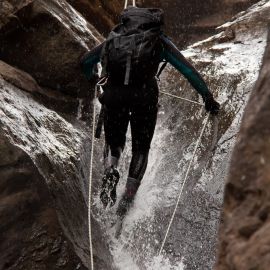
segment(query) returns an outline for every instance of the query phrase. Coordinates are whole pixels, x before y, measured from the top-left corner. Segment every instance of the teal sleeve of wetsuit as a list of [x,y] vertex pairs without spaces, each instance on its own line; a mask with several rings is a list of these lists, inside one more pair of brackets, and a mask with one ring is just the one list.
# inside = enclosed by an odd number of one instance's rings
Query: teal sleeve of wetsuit
[[93,57],[90,57],[86,59],[85,60],[82,64],[82,70],[85,75],[89,81],[93,76],[94,74],[93,70],[94,72],[94,66],[100,61],[99,57],[95,57],[97,56]]
[[84,55],[80,62],[81,63],[81,67],[83,72],[89,81],[94,75],[94,68],[97,63],[100,62],[100,58],[102,49],[103,48],[103,44],[100,44],[92,50]]
[[172,42],[165,36],[162,37],[163,45],[163,50],[162,57],[186,77],[186,78],[195,89],[203,98],[212,95],[207,86],[205,82],[198,72],[196,70],[186,59]]

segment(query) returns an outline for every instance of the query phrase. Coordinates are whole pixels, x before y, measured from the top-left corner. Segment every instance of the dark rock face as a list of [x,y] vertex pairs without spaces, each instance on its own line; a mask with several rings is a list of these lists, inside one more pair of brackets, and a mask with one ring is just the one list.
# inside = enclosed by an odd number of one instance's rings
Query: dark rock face
[[[203,39],[215,33],[215,28],[228,20],[239,12],[245,10],[253,4],[259,1],[259,0],[184,0],[179,1],[165,0],[137,0],[136,2],[138,6],[151,7],[149,6],[163,8],[165,12],[166,29],[165,30],[168,35],[172,37],[179,47],[182,48],[195,42]],[[107,34],[112,27],[113,24],[119,22],[119,14],[123,9],[125,1],[114,0],[110,1],[76,0],[78,1],[70,0],[68,1],[86,17],[91,23],[95,25],[97,29],[103,33]],[[132,0],[129,0],[129,4],[132,4]]]
[[101,33],[106,35],[118,20],[119,19],[119,15],[122,10],[124,5],[124,1],[107,1],[97,0],[93,1],[89,0],[68,0],[68,2],[75,8],[90,22],[98,29]]
[[3,78],[6,81],[12,84],[25,91],[33,93],[38,92],[42,92],[42,89],[32,77],[27,73],[17,69],[9,65],[2,61],[0,61],[0,74]]
[[[92,26],[68,4],[64,1],[46,1],[38,0],[25,5],[16,12],[11,18],[12,20],[5,24],[0,31],[1,40],[0,47],[0,58],[11,65],[19,67],[33,76],[40,86],[59,92],[75,99],[80,98],[84,99],[84,101],[91,100],[91,93],[89,84],[81,72],[79,65],[80,56],[90,48],[98,44],[102,38]],[[78,108],[78,101],[74,108],[70,108],[74,114]],[[89,111],[89,101],[86,106]]]
[[[85,269],[89,262],[88,237],[87,203],[89,150],[89,138],[87,134],[88,129],[80,122],[76,122],[76,127],[66,121],[54,111],[47,109],[28,93],[22,91],[14,85],[6,81],[0,75],[0,112],[1,118],[0,122],[1,138],[1,168],[0,175],[2,190],[1,197],[1,231],[2,237],[6,236],[1,243],[4,269],[28,269],[29,264],[34,263],[38,269],[48,269],[54,263],[65,269],[72,269],[76,266],[81,265],[78,269]],[[100,269],[110,269],[111,265],[110,258],[107,248],[102,239],[98,224],[93,219],[93,239],[95,243],[95,261]],[[41,247],[37,247],[37,255],[34,251],[39,239],[43,234],[48,238],[42,240]],[[22,239],[20,249],[16,249],[16,241]],[[11,233],[15,231],[14,242],[10,241]],[[5,249],[8,241],[10,249]],[[21,268],[16,268],[19,264]]]
[[1,246],[0,244],[0,269],[87,269],[82,265],[81,261],[75,253],[71,244],[64,234],[58,220],[53,201],[45,181],[28,155],[18,148],[8,142],[6,138],[1,138],[1,143],[0,185],[1,189],[0,198],[0,216],[1,220],[0,231]]
[[14,14],[19,10],[30,3],[34,1],[32,0],[12,0],[6,1],[8,0],[2,0],[0,4],[0,29],[4,25],[11,21],[11,20],[15,18],[15,16]]
[[[79,56],[97,44],[101,37],[91,24],[88,24],[67,2],[55,0],[56,1],[5,1],[0,4],[6,8],[0,12],[1,23],[0,28],[1,41],[0,46],[0,163],[0,216],[1,220],[0,237],[0,269],[88,269],[90,260],[89,255],[88,224],[87,214],[90,140],[88,127],[80,119],[91,116],[92,87],[83,76],[79,67]],[[99,224],[92,219],[93,242],[95,243],[94,256],[96,269],[111,269],[113,265],[108,248],[102,237]]]
[[207,1],[195,0],[169,1],[153,0],[142,0],[144,5],[152,5],[160,7],[164,9],[166,13],[166,20],[167,24],[166,29],[168,33],[178,44],[181,47],[188,45],[214,34],[216,27],[229,20],[240,11],[244,11],[250,6],[259,0],[205,0]]
[[259,77],[247,106],[232,158],[229,178],[226,185],[222,219],[220,231],[220,242],[218,262],[215,269],[220,270],[232,269],[243,270],[251,270],[256,269],[265,270],[269,269],[270,261],[270,238],[269,233],[270,223],[269,219],[270,201],[270,170],[269,166],[270,158],[269,140],[270,136],[270,127],[269,123],[270,113],[269,109],[270,104],[270,33],[269,31],[268,39],[268,43]]

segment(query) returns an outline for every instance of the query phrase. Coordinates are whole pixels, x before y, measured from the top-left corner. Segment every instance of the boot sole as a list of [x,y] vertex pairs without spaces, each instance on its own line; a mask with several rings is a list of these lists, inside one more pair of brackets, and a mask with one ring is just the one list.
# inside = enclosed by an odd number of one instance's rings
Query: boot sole
[[[109,177],[109,180],[106,176],[102,178],[103,183],[102,186],[102,190],[100,194],[100,198],[103,204],[104,208],[106,208],[109,203],[111,208],[114,204],[115,205],[117,199],[116,192],[116,188],[119,181],[119,178],[115,176],[113,176],[111,180]],[[113,196],[111,195],[114,194]]]

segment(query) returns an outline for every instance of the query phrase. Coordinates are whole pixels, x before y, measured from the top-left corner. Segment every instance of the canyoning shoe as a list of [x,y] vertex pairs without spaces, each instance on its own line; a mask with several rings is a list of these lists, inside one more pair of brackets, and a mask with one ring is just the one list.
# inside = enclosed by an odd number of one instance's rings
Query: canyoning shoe
[[102,179],[102,184],[100,196],[101,201],[104,207],[106,208],[108,204],[112,207],[115,203],[117,198],[116,192],[116,188],[119,181],[120,176],[118,171],[114,168],[112,167],[106,170]]
[[124,217],[128,211],[131,206],[132,202],[133,202],[138,189],[140,185],[140,181],[136,179],[129,177],[128,177],[124,194],[119,203],[116,213],[120,218],[124,218]]
[[116,212],[117,216],[121,218],[125,218],[124,217],[130,208],[132,203],[134,199],[134,197],[130,197],[125,195],[124,194],[120,201]]

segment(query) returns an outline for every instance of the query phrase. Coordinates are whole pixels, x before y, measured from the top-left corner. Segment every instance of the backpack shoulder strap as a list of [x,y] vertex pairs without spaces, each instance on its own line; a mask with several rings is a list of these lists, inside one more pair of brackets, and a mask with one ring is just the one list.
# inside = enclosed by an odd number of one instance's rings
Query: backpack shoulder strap
[[110,33],[108,37],[104,43],[105,43],[103,47],[101,52],[100,59],[102,59],[102,69],[101,76],[103,77],[107,76],[107,72],[108,58],[108,51],[109,43],[115,38],[120,36],[120,34],[115,31],[115,29],[120,26],[116,26]]

